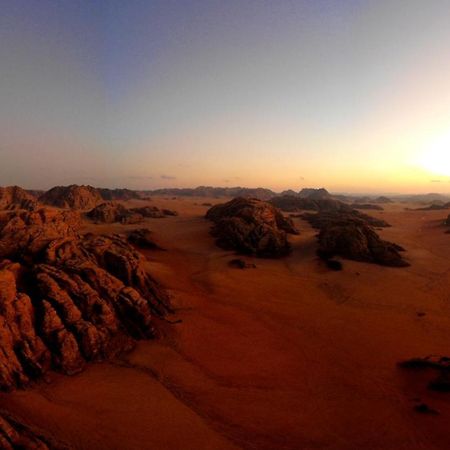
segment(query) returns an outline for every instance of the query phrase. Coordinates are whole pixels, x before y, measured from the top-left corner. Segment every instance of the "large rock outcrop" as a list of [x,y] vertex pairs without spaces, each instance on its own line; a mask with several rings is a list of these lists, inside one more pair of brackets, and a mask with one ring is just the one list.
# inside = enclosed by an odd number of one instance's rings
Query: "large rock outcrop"
[[177,212],[167,209],[160,209],[154,206],[147,206],[132,208],[127,208],[120,203],[112,202],[104,202],[94,208],[86,214],[87,217],[98,223],[114,223],[119,222],[125,224],[135,224],[144,220],[144,218],[163,218],[167,216],[176,216]]
[[307,198],[313,200],[319,200],[328,199],[332,198],[331,194],[324,188],[303,188],[299,193],[298,195],[302,198]]
[[358,261],[374,263],[387,266],[396,267],[404,267],[409,265],[402,257],[401,252],[405,250],[399,245],[382,240],[372,227],[375,226],[382,226],[383,222],[369,216],[351,211],[352,212],[321,212],[314,214],[306,213],[302,217],[310,222],[314,227],[319,229],[318,240],[319,244],[318,251],[318,255],[323,259],[328,260],[336,256]]
[[70,447],[64,444],[58,442],[54,439],[46,435],[39,430],[31,427],[6,412],[0,412],[0,449],[5,450],[70,450]]
[[124,188],[120,189],[97,188],[97,189],[101,196],[103,200],[111,201],[116,200],[130,200],[137,199],[141,198],[138,192],[136,191]]
[[102,197],[97,189],[91,186],[79,185],[71,185],[69,186],[58,186],[54,187],[39,197],[39,201],[45,204],[61,208],[65,208],[82,210],[91,209],[103,201]]
[[121,204],[112,202],[105,202],[97,206],[87,213],[86,216],[92,220],[98,223],[114,223],[119,222],[125,224],[135,224],[140,222],[144,219],[143,215],[132,211]]
[[224,204],[215,205],[207,211],[206,218],[213,221],[214,225],[211,231],[219,246],[226,249],[233,249],[245,254],[249,254],[261,257],[279,257],[287,254],[291,250],[286,234],[299,234],[290,219],[284,217],[280,211],[269,203],[257,199],[237,198]]
[[7,187],[0,187],[0,210],[11,210],[22,209],[31,211],[37,208],[38,204],[37,199],[23,189],[17,186],[9,186]]
[[[170,309],[167,294],[146,271],[144,258],[120,235],[98,236],[91,234],[79,235],[76,223],[70,220],[74,213],[42,210],[35,213],[6,214],[0,225],[0,390],[8,390],[22,386],[41,376],[50,369],[55,369],[67,374],[72,374],[81,371],[87,361],[101,360],[131,347],[135,339],[154,337],[153,316],[164,316]],[[14,232],[16,228],[22,239],[16,240]]]

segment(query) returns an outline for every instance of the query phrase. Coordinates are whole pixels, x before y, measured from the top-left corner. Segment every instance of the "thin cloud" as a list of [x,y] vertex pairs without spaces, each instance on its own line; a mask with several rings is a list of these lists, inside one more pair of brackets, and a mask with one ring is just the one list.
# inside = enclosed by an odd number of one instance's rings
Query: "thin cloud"
[[177,177],[166,175],[161,175],[160,178],[164,180],[175,180],[176,178]]

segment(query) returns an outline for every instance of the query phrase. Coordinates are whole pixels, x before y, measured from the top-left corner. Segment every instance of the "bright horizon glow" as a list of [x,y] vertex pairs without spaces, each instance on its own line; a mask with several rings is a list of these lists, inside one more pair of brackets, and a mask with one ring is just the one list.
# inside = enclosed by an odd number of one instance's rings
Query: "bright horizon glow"
[[418,164],[425,169],[436,175],[450,176],[450,129],[448,132],[435,138],[421,153],[418,159]]
[[264,0],[100,0],[93,2],[66,0],[3,0],[0,18],[0,185],[20,185],[26,188],[45,189],[55,185],[80,184],[148,190],[161,187],[232,186],[267,187],[277,191],[322,186],[334,192],[450,193],[448,162],[445,143],[431,144],[450,128],[450,4],[449,0]]

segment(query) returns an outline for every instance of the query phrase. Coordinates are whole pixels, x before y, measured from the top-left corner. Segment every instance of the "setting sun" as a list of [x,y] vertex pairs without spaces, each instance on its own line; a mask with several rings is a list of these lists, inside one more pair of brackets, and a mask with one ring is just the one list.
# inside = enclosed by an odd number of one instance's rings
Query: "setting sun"
[[435,138],[423,151],[419,157],[418,162],[420,166],[434,174],[450,176],[450,131]]

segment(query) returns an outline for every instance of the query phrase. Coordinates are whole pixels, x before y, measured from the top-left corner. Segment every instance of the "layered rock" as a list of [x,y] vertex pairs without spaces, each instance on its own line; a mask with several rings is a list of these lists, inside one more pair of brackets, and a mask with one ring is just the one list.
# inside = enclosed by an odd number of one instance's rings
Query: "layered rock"
[[52,438],[45,435],[41,432],[25,424],[14,417],[7,413],[0,413],[0,449],[5,450],[69,450],[69,447],[56,441]]
[[87,213],[86,216],[92,220],[99,223],[112,223],[119,222],[125,224],[133,224],[141,222],[144,218],[143,215],[133,211],[118,203],[110,202],[105,202],[97,206]]
[[314,227],[319,229],[318,239],[319,245],[318,250],[318,254],[323,260],[328,260],[336,256],[358,261],[374,263],[387,266],[396,267],[402,267],[410,265],[402,258],[401,253],[405,250],[396,244],[385,241],[381,239],[372,227],[384,225],[383,221],[379,222],[378,220],[362,214],[349,213],[343,212],[321,212],[316,214],[304,214],[302,217],[309,221]]
[[176,216],[177,212],[167,209],[162,210],[154,206],[148,206],[132,208],[127,208],[121,204],[113,202],[104,202],[94,208],[86,214],[87,217],[98,223],[112,223],[119,222],[125,224],[135,224],[141,222],[145,218],[163,218],[167,216]]
[[17,186],[9,186],[7,187],[0,187],[0,210],[11,210],[22,209],[31,211],[37,208],[38,204],[37,199],[23,189]]
[[206,218],[215,222],[211,232],[216,239],[217,246],[227,249],[233,249],[245,254],[255,255],[261,257],[279,257],[287,254],[291,250],[286,234],[299,234],[290,219],[284,217],[282,213],[271,204],[257,199],[236,198],[232,201],[214,206],[207,211]]
[[[134,339],[154,337],[153,316],[164,316],[170,309],[167,294],[145,270],[145,260],[120,235],[102,236],[77,234],[77,226],[65,222],[68,213],[43,210],[36,213],[20,214],[4,218],[0,232],[0,296],[0,389],[7,390],[22,386],[41,376],[51,368],[70,375],[82,370],[86,362],[106,358],[131,347]],[[23,241],[16,241],[12,231],[17,226]]]
[[69,186],[57,186],[49,190],[39,197],[39,201],[45,204],[61,208],[65,208],[82,210],[91,209],[103,201],[102,197],[97,189],[91,186],[80,185],[71,185]]

